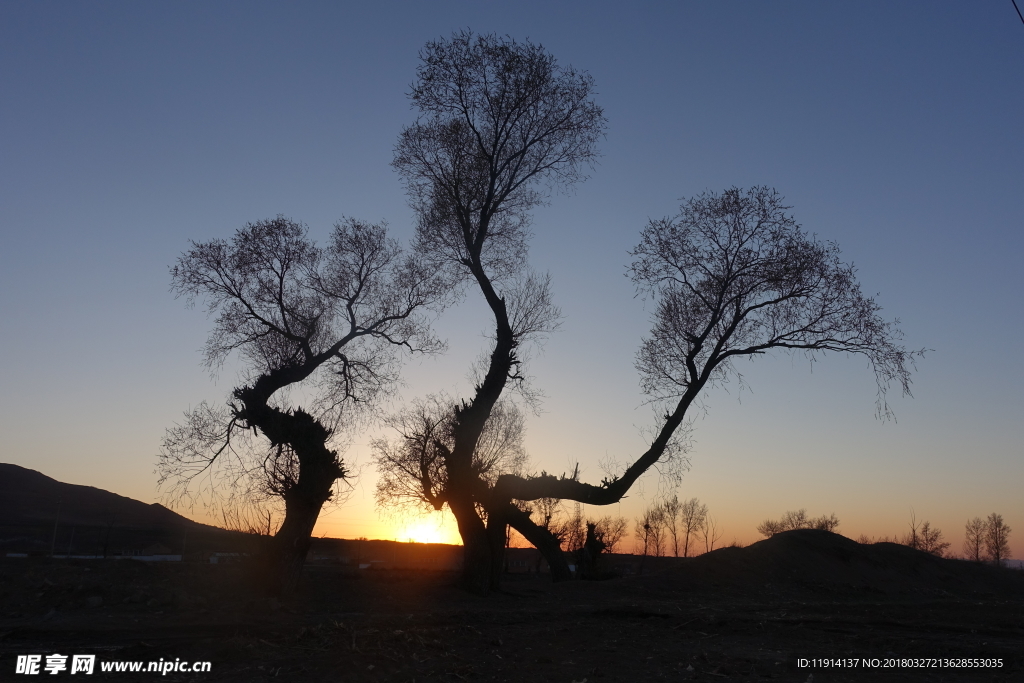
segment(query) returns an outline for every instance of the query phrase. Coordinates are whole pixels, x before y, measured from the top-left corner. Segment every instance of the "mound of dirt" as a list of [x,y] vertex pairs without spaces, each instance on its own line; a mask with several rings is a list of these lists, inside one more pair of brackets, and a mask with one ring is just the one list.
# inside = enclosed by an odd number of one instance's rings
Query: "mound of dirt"
[[705,590],[717,588],[757,593],[802,591],[860,593],[909,594],[967,597],[985,595],[1024,596],[1024,573],[960,560],[946,559],[894,543],[861,544],[835,533],[809,529],[784,532],[744,548],[723,548],[686,561],[673,569],[637,579],[647,590]]

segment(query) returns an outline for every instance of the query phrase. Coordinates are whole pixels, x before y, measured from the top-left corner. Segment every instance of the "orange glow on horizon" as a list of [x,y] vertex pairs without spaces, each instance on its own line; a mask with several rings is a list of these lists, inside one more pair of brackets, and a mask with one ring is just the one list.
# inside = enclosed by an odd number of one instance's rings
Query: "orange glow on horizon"
[[403,540],[420,543],[451,543],[447,529],[442,525],[434,523],[429,520],[424,520],[415,522],[404,527],[398,536],[399,540]]
[[360,523],[341,516],[337,519],[321,518],[314,529],[314,536],[322,537],[349,539],[365,538],[371,540],[391,540],[401,542],[428,543],[438,543],[454,545],[462,544],[454,518],[447,511],[441,515],[434,514],[425,516],[414,515],[404,518],[381,520],[368,523],[364,520]]

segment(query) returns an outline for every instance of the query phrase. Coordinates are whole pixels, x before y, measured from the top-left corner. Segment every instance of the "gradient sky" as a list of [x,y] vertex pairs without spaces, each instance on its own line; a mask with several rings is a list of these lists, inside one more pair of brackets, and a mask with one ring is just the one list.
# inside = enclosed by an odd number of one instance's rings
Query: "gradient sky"
[[[748,388],[715,389],[695,430],[690,469],[678,494],[706,501],[730,541],[750,542],[757,522],[802,507],[814,515],[835,512],[846,536],[903,534],[912,512],[942,529],[958,552],[966,519],[999,511],[1011,527],[1013,556],[1024,557],[1022,294],[1024,228],[1024,27],[1009,0],[971,2],[514,2],[289,2],[5,2],[0,15],[0,458],[67,482],[92,485],[149,502],[160,500],[154,472],[161,437],[189,406],[226,396],[235,377],[230,366],[214,381],[199,364],[210,321],[169,294],[168,267],[191,241],[227,237],[246,222],[283,214],[306,223],[320,239],[342,215],[387,222],[401,239],[409,238],[414,220],[390,161],[397,134],[413,117],[406,97],[423,43],[464,27],[539,41],[561,61],[592,73],[610,126],[592,179],[534,212],[533,265],[550,273],[566,321],[529,368],[546,396],[543,415],[530,419],[527,445],[536,468],[560,473],[579,460],[584,478],[600,481],[602,461],[629,461],[645,447],[639,430],[651,423],[632,362],[650,315],[624,275],[629,251],[648,218],[674,214],[682,197],[733,186],[770,185],[782,192],[804,228],[838,244],[890,318],[900,317],[908,346],[933,349],[918,366],[912,399],[893,398],[896,423],[875,419],[873,377],[862,360],[830,355],[816,364],[781,353],[740,366]],[[485,346],[486,308],[472,297],[437,323],[452,348],[445,357],[406,366],[406,399],[441,390],[466,395],[468,362]],[[381,518],[373,505],[374,472],[366,466],[347,504],[323,516],[316,534],[405,538],[406,522]],[[634,515],[659,492],[652,474],[621,504],[591,513]],[[364,432],[345,455],[350,462],[369,465]]]

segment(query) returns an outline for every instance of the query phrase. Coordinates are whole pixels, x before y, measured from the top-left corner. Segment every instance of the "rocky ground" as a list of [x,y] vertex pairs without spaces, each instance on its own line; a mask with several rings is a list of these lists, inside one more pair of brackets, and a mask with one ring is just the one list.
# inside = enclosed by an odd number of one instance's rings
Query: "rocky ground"
[[[458,590],[449,574],[407,571],[352,571],[339,567],[310,567],[300,594],[282,601],[254,597],[244,567],[10,559],[0,563],[0,680],[39,680],[15,673],[17,654],[97,654],[97,661],[210,661],[210,673],[103,673],[98,670],[89,680],[146,681],[551,681],[804,681],[1024,681],[1024,573],[932,557],[892,544],[861,545],[832,533],[790,532],[743,549],[729,548],[687,561],[674,570],[648,576],[554,585],[541,576],[509,576],[504,592],[483,599]],[[911,660],[1002,660],[999,669],[905,668]],[[820,666],[822,658],[857,668]],[[80,676],[64,671],[45,680]]]

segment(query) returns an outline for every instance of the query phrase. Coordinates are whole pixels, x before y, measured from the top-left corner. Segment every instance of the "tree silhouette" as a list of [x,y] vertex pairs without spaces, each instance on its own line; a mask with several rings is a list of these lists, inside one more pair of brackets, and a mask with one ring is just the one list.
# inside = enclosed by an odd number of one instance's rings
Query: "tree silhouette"
[[560,315],[550,298],[548,277],[530,273],[526,263],[529,211],[545,199],[544,186],[567,186],[583,178],[583,171],[596,157],[596,143],[605,126],[602,110],[590,100],[594,84],[589,76],[561,66],[540,46],[465,31],[426,45],[410,96],[421,117],[401,133],[393,164],[404,180],[418,218],[417,243],[436,270],[450,273],[454,281],[478,288],[494,317],[495,332],[489,360],[471,398],[452,406],[450,447],[442,452],[446,494],[440,501],[452,510],[465,546],[464,580],[467,587],[481,593],[495,586],[501,571],[505,529],[509,523],[546,553],[558,578],[568,578],[568,568],[549,532],[530,521],[529,514],[506,499],[484,495],[488,489],[474,470],[474,453],[487,421],[509,383],[523,387],[521,345],[554,330]]
[[717,520],[712,515],[704,515],[700,529],[705,545],[705,552],[710,552],[714,550],[715,545],[720,539],[723,532],[720,528]]
[[708,517],[708,506],[702,503],[695,497],[683,502],[680,513],[680,520],[682,528],[682,533],[684,537],[683,544],[683,556],[688,558],[691,544],[696,538],[698,533],[703,529]]
[[1010,557],[1008,539],[1011,528],[1005,524],[1002,515],[992,512],[985,521],[985,528],[983,540],[986,558],[999,567],[1005,559]]
[[937,528],[933,528],[927,520],[921,525],[920,536],[920,542],[919,549],[939,557],[944,557],[951,543],[943,540],[943,535],[941,530]]
[[980,518],[976,517],[967,522],[965,526],[965,539],[963,545],[964,554],[966,559],[976,562],[982,562],[984,558],[985,536],[986,523]]
[[643,557],[652,556],[659,557],[664,554],[667,531],[665,514],[662,505],[655,503],[644,510],[642,516],[635,519],[634,533],[640,553]]
[[778,520],[765,520],[757,527],[757,531],[767,538],[781,532],[798,529],[815,529],[833,532],[839,526],[839,522],[834,513],[816,518],[808,518],[805,508],[797,511],[788,511]]
[[613,517],[609,515],[601,518],[597,521],[595,531],[598,537],[606,546],[606,551],[612,553],[616,552],[618,545],[625,535],[628,528],[628,520],[623,516]]
[[421,468],[420,487],[433,490],[432,476],[443,478],[445,494],[436,500],[454,513],[465,548],[463,582],[468,589],[481,593],[499,587],[507,525],[511,525],[546,555],[555,581],[570,577],[558,540],[529,517],[528,503],[545,497],[601,506],[619,501],[642,474],[656,464],[670,468],[683,457],[680,436],[690,408],[705,391],[730,377],[735,359],[761,355],[773,349],[802,350],[810,355],[834,350],[864,356],[876,373],[879,413],[889,415],[884,393],[893,381],[909,392],[911,353],[898,344],[899,329],[880,318],[878,305],[860,292],[852,266],[840,262],[838,248],[805,234],[788,214],[779,194],[768,188],[707,193],[684,203],[677,217],[650,222],[633,254],[631,273],[638,290],[655,301],[654,325],[636,359],[644,391],[664,408],[649,448],[620,474],[596,485],[579,481],[578,468],[569,476],[503,472],[491,483],[474,472],[474,451],[490,415],[508,387],[526,391],[522,346],[555,329],[559,314],[551,300],[548,277],[530,273],[527,263],[527,212],[546,198],[546,189],[578,182],[596,156],[596,143],[606,127],[601,108],[592,102],[593,82],[589,76],[558,64],[541,46],[463,32],[426,45],[410,96],[421,117],[400,135],[393,164],[404,180],[418,218],[417,243],[436,269],[479,291],[493,316],[494,330],[490,352],[471,397],[457,401],[452,408],[450,445],[438,449],[437,469]]
[[[205,348],[205,363],[214,370],[235,353],[244,364],[242,379],[225,407],[216,408],[204,402],[187,414],[185,422],[167,431],[158,463],[161,485],[167,485],[170,499],[242,506],[268,500],[282,500],[286,514],[270,548],[269,588],[277,593],[294,588],[307,552],[311,533],[323,504],[333,497],[336,482],[351,475],[333,444],[337,436],[357,423],[395,385],[400,351],[439,351],[440,345],[431,335],[423,313],[443,299],[447,283],[388,238],[384,227],[349,219],[337,224],[326,247],[318,247],[308,237],[305,225],[280,217],[250,224],[236,231],[233,239],[194,243],[171,270],[173,291],[193,303],[201,298],[215,321]],[[312,403],[303,408],[290,406],[287,391],[301,386]]]
[[663,517],[668,534],[671,539],[672,551],[674,557],[679,557],[679,542],[680,528],[679,523],[683,505],[679,500],[677,495],[673,495],[671,499],[666,497],[662,504]]

